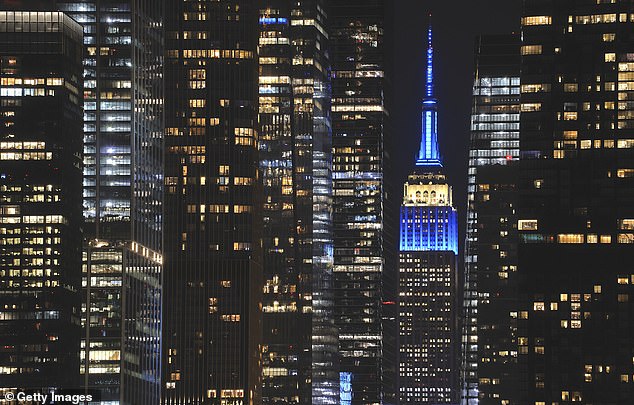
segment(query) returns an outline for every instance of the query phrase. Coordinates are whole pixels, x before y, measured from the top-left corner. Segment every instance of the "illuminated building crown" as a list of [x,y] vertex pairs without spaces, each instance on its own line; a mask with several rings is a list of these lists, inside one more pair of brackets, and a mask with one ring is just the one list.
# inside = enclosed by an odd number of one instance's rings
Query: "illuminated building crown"
[[420,147],[416,162],[416,167],[431,168],[442,168],[442,162],[438,146],[437,125],[437,100],[434,96],[433,56],[432,33],[431,22],[428,31],[427,63],[426,72],[425,96],[422,105],[422,134]]

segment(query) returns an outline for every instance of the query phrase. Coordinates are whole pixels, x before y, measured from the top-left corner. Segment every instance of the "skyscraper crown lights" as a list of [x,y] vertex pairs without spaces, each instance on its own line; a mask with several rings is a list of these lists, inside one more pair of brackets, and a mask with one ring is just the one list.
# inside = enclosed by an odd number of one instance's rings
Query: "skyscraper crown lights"
[[434,95],[433,55],[433,35],[431,23],[430,24],[427,39],[428,43],[426,55],[426,71],[425,96],[422,103],[422,133],[420,147],[416,162],[416,167],[435,168],[442,168],[442,162],[438,146],[437,129],[437,101]]

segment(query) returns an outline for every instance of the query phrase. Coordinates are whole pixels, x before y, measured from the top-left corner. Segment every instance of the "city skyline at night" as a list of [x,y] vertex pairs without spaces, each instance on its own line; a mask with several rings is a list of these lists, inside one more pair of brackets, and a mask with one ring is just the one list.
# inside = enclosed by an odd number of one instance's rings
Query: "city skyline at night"
[[78,403],[106,405],[630,405],[634,397],[634,161],[634,0],[493,0],[463,3],[407,0],[0,0],[0,403]]
[[398,280],[399,364],[398,395],[400,404],[456,404],[459,396],[457,354],[459,345],[458,322],[458,242],[457,213],[453,198],[453,189],[443,169],[443,160],[439,152],[439,133],[437,118],[439,103],[434,90],[434,53],[432,25],[430,21],[427,37],[425,94],[421,104],[422,127],[420,146],[414,168],[403,188],[403,197],[400,212],[399,276]]

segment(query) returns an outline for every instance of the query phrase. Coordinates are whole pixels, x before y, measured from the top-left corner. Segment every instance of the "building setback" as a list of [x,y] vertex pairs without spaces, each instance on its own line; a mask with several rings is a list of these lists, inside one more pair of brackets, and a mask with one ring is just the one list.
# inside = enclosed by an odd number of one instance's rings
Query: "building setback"
[[264,186],[264,278],[262,363],[263,403],[334,404],[339,400],[338,335],[334,324],[332,286],[333,247],[332,236],[332,149],[330,119],[330,88],[326,16],[322,0],[298,2],[286,0],[270,0],[261,3],[259,18],[259,117],[260,129],[259,156]]
[[467,223],[467,238],[465,250],[465,290],[462,358],[463,366],[463,402],[469,404],[498,404],[502,401],[510,401],[517,397],[517,279],[517,206],[518,202],[517,183],[519,152],[520,91],[520,36],[516,34],[480,36],[476,42],[476,66],[473,93],[473,107],[471,121],[471,138],[469,151]]
[[77,388],[79,384],[80,311],[82,224],[81,209],[81,148],[82,134],[81,121],[82,69],[81,58],[82,28],[62,12],[0,11],[0,341],[0,392],[9,388],[45,392],[52,388]]
[[518,226],[519,238],[518,261],[520,307],[518,313],[518,358],[521,382],[519,403],[561,403],[576,402],[597,404],[628,403],[634,396],[634,365],[632,361],[634,326],[634,271],[631,266],[634,238],[634,42],[631,37],[634,27],[633,1],[546,1],[528,0],[524,2],[522,23],[520,149]]
[[261,182],[257,152],[258,70],[257,54],[258,24],[258,8],[254,1],[217,1],[187,2],[172,0],[166,6],[166,46],[165,81],[166,85],[165,250],[162,338],[163,404],[215,403],[230,404],[261,403],[261,365],[260,361],[262,273],[261,264]]
[[459,365],[457,360],[459,351],[458,334],[457,268],[456,261],[458,246],[457,212],[453,204],[452,188],[443,172],[442,160],[438,145],[438,104],[434,90],[432,32],[430,27],[428,33],[427,62],[425,96],[422,103],[422,135],[414,172],[404,185],[403,200],[400,211],[399,296],[399,404],[455,404],[458,400]]
[[389,103],[390,85],[386,72],[390,48],[386,42],[385,31],[387,6],[383,0],[353,0],[349,1],[330,1],[328,10],[332,73],[333,180],[334,270],[334,292],[336,324],[339,330],[340,372],[343,404],[395,404],[396,372],[396,341],[397,333],[395,320],[396,282],[396,248],[389,227],[393,216],[385,182],[385,173],[389,166]]

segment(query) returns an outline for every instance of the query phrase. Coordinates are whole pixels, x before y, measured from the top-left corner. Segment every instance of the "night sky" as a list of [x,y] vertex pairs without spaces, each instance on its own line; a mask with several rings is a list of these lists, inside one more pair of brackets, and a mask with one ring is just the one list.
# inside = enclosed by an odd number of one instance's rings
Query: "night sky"
[[465,222],[467,161],[473,78],[475,38],[480,34],[508,33],[519,30],[522,0],[393,0],[395,5],[394,72],[394,107],[391,112],[396,150],[394,154],[397,198],[400,204],[401,185],[414,167],[414,155],[418,150],[421,129],[420,106],[424,91],[424,79],[426,40],[429,12],[433,14],[434,44],[435,94],[439,101],[439,142],[450,183],[454,185],[454,202],[460,213],[460,244],[463,248]]

